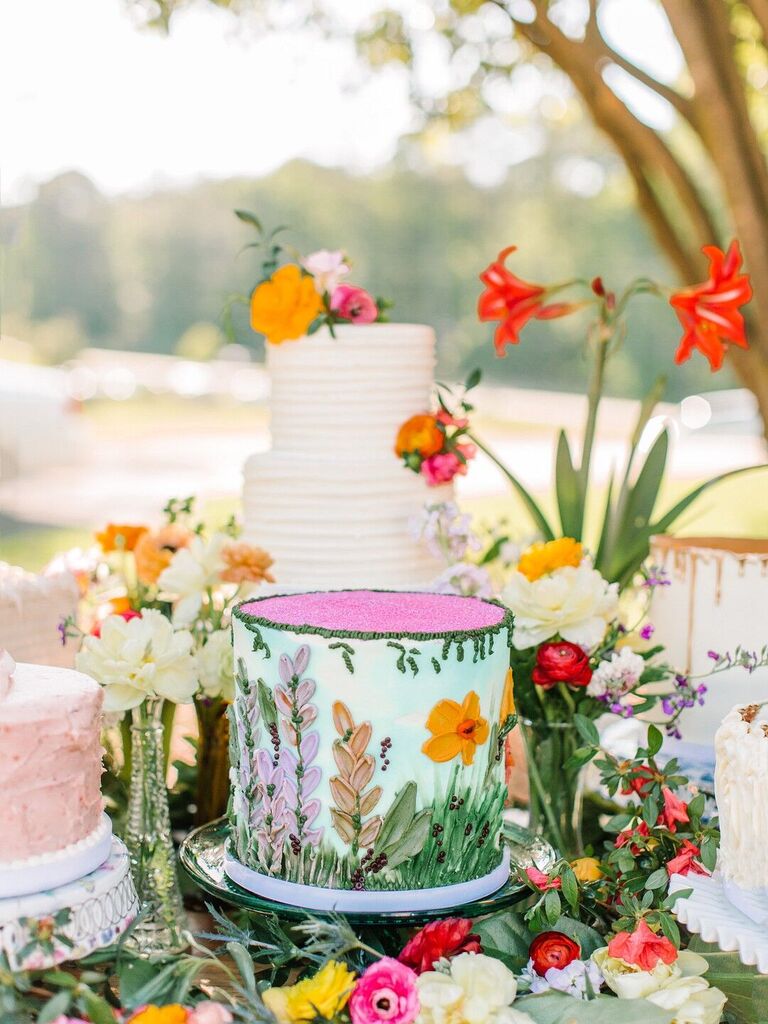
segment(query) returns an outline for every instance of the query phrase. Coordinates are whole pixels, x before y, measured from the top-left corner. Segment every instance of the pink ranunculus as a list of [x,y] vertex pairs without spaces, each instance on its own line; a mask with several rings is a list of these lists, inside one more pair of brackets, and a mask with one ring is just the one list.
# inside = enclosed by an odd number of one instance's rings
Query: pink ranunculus
[[416,984],[418,975],[409,967],[395,959],[385,957],[367,968],[354,987],[349,1003],[349,1007],[352,1024],[380,1024],[387,1021],[393,1024],[412,1024],[418,1015],[420,1008]]
[[60,1015],[52,1021],[51,1024],[88,1024],[84,1019],[77,1017],[78,1018]]
[[468,468],[467,461],[473,458],[475,454],[475,446],[466,444],[457,446],[466,461],[462,461],[454,452],[439,453],[429,457],[422,462],[421,471],[429,486],[437,486],[451,482],[456,475],[466,475]]
[[302,262],[304,269],[314,278],[316,289],[321,295],[327,292],[332,294],[338,286],[342,277],[346,276],[350,269],[345,260],[344,253],[339,250],[333,251],[322,249],[308,255]]
[[202,1001],[189,1011],[186,1024],[231,1024],[233,1017],[232,1013],[222,1004],[214,1001]]
[[366,324],[374,322],[378,316],[378,308],[374,299],[368,292],[361,288],[347,284],[341,284],[336,287],[332,293],[330,305],[332,310],[342,319],[355,323]]

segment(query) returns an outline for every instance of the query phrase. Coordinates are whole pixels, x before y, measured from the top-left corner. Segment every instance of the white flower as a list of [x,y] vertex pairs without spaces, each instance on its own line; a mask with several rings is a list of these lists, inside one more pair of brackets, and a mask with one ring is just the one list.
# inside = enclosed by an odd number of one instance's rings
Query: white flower
[[158,581],[160,588],[174,596],[173,621],[175,625],[186,626],[192,623],[200,611],[206,590],[220,583],[220,575],[226,566],[221,555],[222,548],[231,542],[231,538],[224,533],[216,533],[208,541],[197,535],[187,547],[179,549],[174,555],[168,567],[161,574]]
[[228,629],[214,632],[208,636],[206,643],[200,647],[196,653],[196,660],[199,683],[204,695],[211,698],[219,697],[231,702],[234,696],[234,661],[230,633]]
[[533,963],[530,959],[522,975],[529,981],[531,993],[537,994],[553,989],[580,999],[589,999],[593,993],[598,992],[603,983],[603,977],[596,963],[589,961],[575,960],[562,969],[549,968],[543,977],[534,970]]
[[444,559],[449,565],[464,559],[468,551],[479,551],[482,547],[482,542],[472,529],[470,515],[462,514],[456,502],[441,502],[424,505],[420,516],[413,518],[410,523],[411,535],[417,540],[424,540],[429,550],[436,558]]
[[[647,998],[668,988],[674,988],[680,982],[700,978],[708,968],[707,960],[697,954],[689,951],[680,951],[676,961],[668,965],[660,961],[652,971],[643,971],[621,959],[609,956],[607,946],[593,952],[591,960],[598,966],[608,987],[621,999],[632,999]],[[708,1018],[703,1018],[704,1024],[709,1024]],[[683,1020],[676,1020],[676,1024],[683,1024]]]
[[530,1019],[527,1015],[509,1009],[517,994],[517,983],[514,974],[500,961],[482,954],[464,953],[452,959],[448,973],[431,971],[421,974],[416,982],[421,1008],[416,1024],[523,1024]]
[[610,660],[605,660],[600,663],[593,673],[592,678],[587,688],[587,694],[596,698],[609,694],[614,697],[623,696],[636,686],[645,668],[645,660],[630,648],[625,646],[613,653]]
[[674,1012],[674,1024],[719,1024],[726,1001],[725,993],[711,986],[704,978],[683,976],[671,982],[647,997],[648,1001],[666,1010]]
[[302,266],[314,279],[316,289],[322,296],[325,292],[332,293],[342,278],[348,274],[350,269],[346,262],[342,251],[331,251],[323,249],[306,256],[302,262]]
[[487,570],[473,563],[459,562],[443,571],[433,582],[431,589],[437,593],[456,594],[462,596],[470,596],[487,597],[492,596],[493,590],[491,578]]
[[105,687],[104,711],[124,711],[138,706],[147,698],[161,698],[178,703],[190,702],[197,688],[196,664],[191,652],[193,637],[188,631],[175,631],[171,623],[157,610],[149,609],[127,622],[120,616],[110,616],[102,622],[100,637],[88,636],[76,660],[77,668],[90,675]]
[[565,640],[591,648],[603,638],[608,624],[615,617],[618,604],[618,583],[609,584],[586,560],[577,567],[566,566],[532,581],[518,571],[513,573],[503,593],[503,599],[516,616],[513,637],[514,646],[520,650],[536,646],[558,634]]

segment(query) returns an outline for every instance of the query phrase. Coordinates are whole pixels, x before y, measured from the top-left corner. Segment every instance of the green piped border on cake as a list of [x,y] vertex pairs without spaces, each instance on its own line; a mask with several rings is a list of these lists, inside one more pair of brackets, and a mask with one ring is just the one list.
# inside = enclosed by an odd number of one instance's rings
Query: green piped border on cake
[[[501,608],[505,614],[498,623],[473,629],[427,632],[393,631],[386,632],[333,629],[318,626],[278,623],[266,617],[243,612],[243,606],[277,598],[301,596],[305,594],[354,593],[390,593],[395,594],[422,593],[418,591],[397,591],[384,588],[337,588],[332,590],[319,590],[267,595],[244,599],[234,608],[233,617],[239,620],[252,632],[259,633],[262,627],[303,635],[310,634],[333,640],[390,640],[405,639],[425,642],[440,639],[447,641],[446,648],[452,643],[472,641],[476,644],[483,637],[501,633],[503,629],[508,629],[508,647],[512,646],[513,613],[501,602],[492,598],[470,598]],[[444,649],[444,660],[448,654]]]

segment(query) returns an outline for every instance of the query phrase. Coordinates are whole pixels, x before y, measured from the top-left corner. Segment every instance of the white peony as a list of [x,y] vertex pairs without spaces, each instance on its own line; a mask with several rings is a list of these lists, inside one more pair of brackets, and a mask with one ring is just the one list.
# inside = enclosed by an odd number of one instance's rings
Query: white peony
[[511,1009],[517,993],[517,982],[513,973],[500,961],[482,954],[462,953],[451,961],[448,973],[431,971],[421,974],[416,982],[421,1009],[416,1024],[527,1024],[531,1019],[528,1015]]
[[644,659],[629,647],[625,646],[613,653],[610,660],[602,660],[595,670],[587,688],[588,695],[599,698],[607,694],[616,697],[624,695],[636,686],[646,666]]
[[193,623],[201,609],[205,591],[221,583],[221,573],[226,568],[221,553],[223,546],[231,543],[231,537],[222,533],[216,533],[208,541],[197,535],[187,547],[179,549],[174,555],[169,565],[158,578],[159,587],[174,597],[173,621],[176,626],[187,626]]
[[234,662],[230,631],[225,629],[210,634],[206,642],[196,653],[196,660],[199,683],[204,695],[210,698],[222,698],[230,703],[234,696]]
[[88,636],[76,660],[77,668],[97,680],[105,689],[104,708],[106,712],[127,710],[138,706],[147,698],[161,698],[178,703],[190,703],[197,688],[196,664],[191,652],[193,638],[189,632],[175,630],[170,622],[157,610],[149,609],[127,622],[120,616],[110,616],[102,622],[100,637]]
[[513,637],[514,646],[519,650],[536,646],[558,634],[565,640],[591,648],[604,637],[607,626],[616,616],[618,604],[618,583],[609,584],[587,560],[577,567],[566,566],[532,581],[518,571],[513,573],[503,593],[503,599],[516,616]]

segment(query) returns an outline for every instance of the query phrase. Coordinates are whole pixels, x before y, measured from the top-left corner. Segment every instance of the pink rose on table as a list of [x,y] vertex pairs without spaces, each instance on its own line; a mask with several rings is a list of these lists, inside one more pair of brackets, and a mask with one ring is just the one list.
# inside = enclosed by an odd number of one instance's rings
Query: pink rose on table
[[476,454],[475,445],[465,444],[456,446],[464,461],[454,452],[439,453],[429,457],[422,462],[421,471],[429,486],[438,486],[452,481],[456,475],[466,475],[468,468],[468,463]]
[[378,308],[374,299],[368,292],[361,288],[347,284],[340,284],[333,290],[330,304],[331,310],[337,314],[340,318],[355,323],[366,324],[374,322],[378,316]]
[[345,260],[343,252],[339,250],[333,251],[322,249],[308,255],[302,262],[304,269],[314,278],[316,290],[322,295],[327,292],[332,293],[336,290],[342,277],[346,276],[350,269]]
[[645,921],[641,919],[634,932],[619,932],[608,945],[608,954],[638,968],[643,971],[651,971],[661,962],[668,965],[674,963],[678,957],[678,951],[672,942],[664,936],[654,933]]
[[416,985],[417,975],[414,970],[394,958],[385,957],[367,968],[354,987],[349,1003],[349,1008],[352,1024],[378,1024],[385,1021],[394,1024],[414,1024],[420,1008]]

